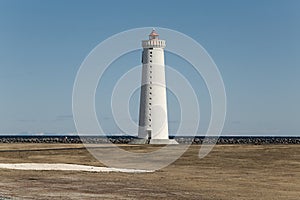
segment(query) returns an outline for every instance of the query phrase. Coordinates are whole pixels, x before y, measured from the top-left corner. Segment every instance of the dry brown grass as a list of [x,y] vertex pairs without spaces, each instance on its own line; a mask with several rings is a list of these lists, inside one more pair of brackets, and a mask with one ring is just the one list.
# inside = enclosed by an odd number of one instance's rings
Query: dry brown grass
[[[197,158],[199,146],[194,145],[178,160],[166,168],[153,173],[137,174],[115,173],[67,172],[59,171],[31,171],[9,170],[0,169],[0,196],[8,196],[23,199],[156,199],[160,198],[165,199],[295,199],[299,199],[300,195],[300,145],[268,145],[264,146],[244,145],[217,145],[209,155],[203,159]],[[73,163],[104,166],[95,159],[79,144],[0,144],[0,163],[36,162],[49,163]],[[142,146],[129,146],[124,145],[121,147],[128,150],[141,151],[146,148]],[[153,150],[158,147],[147,146],[145,151]]]

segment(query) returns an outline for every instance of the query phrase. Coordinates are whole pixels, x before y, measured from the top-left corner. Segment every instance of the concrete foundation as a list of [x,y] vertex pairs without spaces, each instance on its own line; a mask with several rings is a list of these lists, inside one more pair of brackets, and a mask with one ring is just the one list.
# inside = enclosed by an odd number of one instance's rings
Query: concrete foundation
[[178,144],[178,142],[174,139],[141,139],[137,138],[139,139],[134,139],[128,144]]

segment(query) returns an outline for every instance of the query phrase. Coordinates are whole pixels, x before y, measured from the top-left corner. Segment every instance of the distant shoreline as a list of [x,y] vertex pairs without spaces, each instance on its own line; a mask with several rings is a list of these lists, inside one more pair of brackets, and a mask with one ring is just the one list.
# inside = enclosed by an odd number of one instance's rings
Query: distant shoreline
[[[27,136],[9,135],[5,136],[0,136],[0,143],[92,143],[107,144],[111,143],[118,144],[127,144],[131,141],[137,137],[131,136],[77,136],[63,135],[59,136],[55,135],[43,136]],[[287,137],[281,136],[222,136],[217,139],[217,144],[251,144],[255,145],[274,144],[300,144],[300,137],[294,136],[296,137],[291,136]],[[190,143],[195,144],[202,144],[204,140],[205,136],[198,136],[194,137],[186,136],[179,136],[177,137],[170,137],[175,139],[179,144],[186,144]],[[215,143],[216,137],[207,137],[206,143]]]

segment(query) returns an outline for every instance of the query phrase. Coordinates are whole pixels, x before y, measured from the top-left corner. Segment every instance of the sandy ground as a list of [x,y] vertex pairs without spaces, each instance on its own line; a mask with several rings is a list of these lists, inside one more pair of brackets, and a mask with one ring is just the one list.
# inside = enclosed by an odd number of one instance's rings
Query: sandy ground
[[[67,171],[43,171],[0,169],[0,197],[16,199],[156,199],[160,198],[165,199],[295,199],[299,199],[300,193],[300,145],[268,145],[264,146],[244,145],[217,145],[209,155],[203,159],[198,158],[199,145],[194,145],[178,160],[169,166],[152,173],[121,173],[117,172],[103,173]],[[63,163],[89,165],[102,167],[104,166],[95,159],[79,144],[0,144],[0,163]],[[132,151],[152,151],[160,147],[150,146],[129,146],[123,145],[121,148]]]

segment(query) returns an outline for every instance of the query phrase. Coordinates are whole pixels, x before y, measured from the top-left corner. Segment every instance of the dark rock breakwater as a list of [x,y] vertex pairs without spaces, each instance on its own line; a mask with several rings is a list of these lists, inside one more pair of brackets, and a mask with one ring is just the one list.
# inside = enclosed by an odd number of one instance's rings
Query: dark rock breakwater
[[[0,136],[0,143],[94,143],[105,144],[109,143],[120,144],[126,144],[132,141],[136,137],[130,136],[110,136],[106,137],[102,136],[85,136],[81,137],[77,136]],[[300,144],[300,137],[263,137],[251,136],[243,137],[227,136],[223,136],[219,138],[209,137],[205,138],[200,136],[198,137],[175,137],[176,141],[181,144],[186,144],[190,143],[195,144],[202,144],[205,139],[205,143],[214,143],[217,139],[217,144],[250,144],[254,145],[275,144]]]

